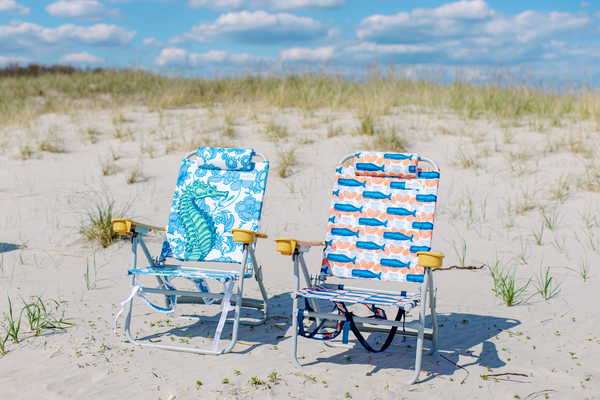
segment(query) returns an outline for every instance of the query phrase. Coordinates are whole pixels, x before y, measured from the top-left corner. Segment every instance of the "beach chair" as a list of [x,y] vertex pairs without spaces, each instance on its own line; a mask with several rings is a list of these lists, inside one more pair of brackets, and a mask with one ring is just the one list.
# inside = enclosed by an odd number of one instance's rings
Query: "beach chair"
[[[221,354],[230,352],[236,344],[239,325],[259,325],[267,321],[268,315],[267,295],[262,280],[262,270],[256,259],[254,250],[256,238],[267,238],[266,234],[258,233],[269,164],[266,156],[251,149],[225,149],[201,147],[195,152],[191,152],[182,160],[167,228],[150,226],[127,219],[113,219],[113,229],[121,235],[130,234],[133,254],[132,268],[126,272],[130,277],[130,295],[122,304],[121,312],[126,308],[125,333],[131,343],[171,350],[205,354]],[[203,349],[167,345],[134,339],[131,333],[131,324],[133,301],[136,295],[156,311],[175,317],[189,318],[217,323],[212,349]],[[203,309],[212,304],[221,305],[220,317],[207,318],[197,315],[181,315],[176,312],[176,305],[186,303]],[[167,231],[159,257],[152,257],[144,241],[144,236],[151,230]],[[257,281],[262,299],[243,298],[244,281],[252,277]],[[233,323],[231,342],[225,349],[219,349],[219,340],[225,323]],[[184,278],[192,282],[196,290],[178,290],[174,282],[175,278]],[[158,287],[142,285],[139,280],[145,276],[154,276],[158,282]],[[261,313],[254,318],[241,318],[241,308],[248,308]],[[149,266],[137,267],[138,245],[142,250]],[[218,280],[217,286],[222,286],[222,290],[211,291],[208,284],[209,280]],[[158,295],[158,300],[164,299],[164,307],[148,299],[148,294]],[[201,268],[199,262],[217,262],[217,268]],[[257,156],[263,161],[253,163],[253,156]],[[228,312],[233,309],[233,318],[228,318]],[[221,267],[229,263],[229,269]],[[237,281],[237,291],[233,290]]]
[[[365,152],[343,157],[336,169],[330,215],[325,242],[277,238],[277,249],[282,255],[292,255],[294,270],[292,358],[295,367],[302,369],[297,356],[298,336],[322,340],[330,347],[350,348],[360,346],[373,353],[388,349],[397,334],[417,338],[414,376],[406,383],[411,384],[417,381],[420,373],[424,339],[432,342],[427,355],[436,351],[437,329],[435,305],[436,299],[432,270],[442,266],[443,253],[430,252],[439,175],[439,168],[433,160],[413,154]],[[314,246],[325,246],[320,274],[310,275],[303,255]],[[411,294],[395,283],[392,290],[374,289],[372,284],[360,286],[360,280],[393,282],[420,286],[420,291]],[[382,347],[375,349],[363,336],[364,331],[387,335]],[[349,307],[364,304],[370,317],[358,317]],[[407,323],[405,314],[415,308],[419,310],[419,318]],[[349,284],[327,283],[326,279],[331,277],[355,280]],[[388,321],[383,306],[398,309],[395,318]],[[430,313],[429,327],[426,327],[426,308],[428,297]],[[359,343],[352,345],[348,342],[350,330]],[[422,169],[418,161],[429,163],[432,168]],[[324,303],[333,308],[332,312],[323,312]],[[353,157],[353,165],[344,164]],[[301,276],[307,286],[300,286]],[[313,323],[310,328],[304,325],[308,322]],[[382,283],[374,286],[387,286]]]

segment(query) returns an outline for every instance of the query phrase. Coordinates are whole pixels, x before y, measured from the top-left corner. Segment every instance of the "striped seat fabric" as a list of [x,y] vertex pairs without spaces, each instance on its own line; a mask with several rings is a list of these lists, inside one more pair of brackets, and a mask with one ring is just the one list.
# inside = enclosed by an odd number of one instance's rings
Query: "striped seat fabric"
[[420,301],[420,295],[410,296],[404,291],[396,295],[355,291],[344,290],[342,285],[338,285],[337,289],[333,288],[329,288],[323,285],[318,285],[310,288],[303,289],[295,293],[301,297],[327,300],[335,302],[343,302],[349,304],[363,304],[381,306],[389,306],[402,308],[407,312],[418,305]]

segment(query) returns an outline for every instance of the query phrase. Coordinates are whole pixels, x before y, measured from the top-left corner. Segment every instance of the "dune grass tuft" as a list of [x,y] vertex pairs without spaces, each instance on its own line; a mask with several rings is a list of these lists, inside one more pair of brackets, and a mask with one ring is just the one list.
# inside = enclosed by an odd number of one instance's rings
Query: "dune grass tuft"
[[279,150],[277,153],[277,163],[275,167],[275,170],[281,178],[287,178],[291,173],[292,167],[296,165],[297,161],[295,153],[295,149],[288,150]]
[[90,193],[78,193],[82,204],[84,208],[84,211],[80,225],[79,232],[84,238],[103,247],[108,247],[118,238],[118,234],[112,229],[112,219],[124,217],[130,206],[129,202],[117,207],[116,200],[109,194],[105,192],[92,192]]

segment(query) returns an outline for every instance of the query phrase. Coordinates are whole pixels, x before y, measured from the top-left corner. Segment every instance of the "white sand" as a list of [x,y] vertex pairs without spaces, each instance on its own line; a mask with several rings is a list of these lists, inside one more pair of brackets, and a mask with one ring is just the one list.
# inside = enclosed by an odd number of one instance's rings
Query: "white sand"
[[[223,109],[150,112],[142,108],[122,111],[127,122],[118,122],[119,112],[41,116],[28,128],[7,128],[0,133],[0,243],[26,246],[17,250],[3,244],[0,273],[0,311],[8,312],[8,294],[16,310],[33,294],[65,303],[65,317],[77,326],[33,337],[24,315],[18,345],[10,339],[6,343],[7,354],[0,358],[0,398],[345,398],[346,394],[356,399],[591,399],[600,397],[598,261],[600,260],[600,217],[585,227],[584,217],[600,216],[598,194],[576,189],[589,161],[582,152],[571,152],[567,143],[558,152],[542,152],[547,143],[570,139],[571,149],[598,149],[597,134],[588,122],[565,122],[562,128],[546,128],[544,133],[532,133],[526,119],[520,126],[503,127],[486,119],[465,120],[438,110],[393,109],[383,122],[398,126],[410,139],[409,151],[435,159],[443,169],[433,247],[446,253],[445,266],[459,265],[456,248],[466,243],[466,265],[493,264],[497,258],[503,265],[516,267],[517,286],[534,278],[515,306],[508,308],[492,290],[493,282],[488,269],[436,271],[440,336],[437,354],[425,357],[420,382],[412,387],[403,384],[412,374],[415,356],[331,349],[316,341],[300,339],[299,353],[307,370],[300,372],[290,364],[290,319],[282,331],[269,322],[250,331],[247,326],[240,329],[241,341],[264,343],[254,347],[238,344],[232,354],[214,357],[175,353],[129,345],[119,322],[118,335],[111,330],[120,302],[128,296],[128,279],[124,272],[130,265],[130,245],[126,241],[96,250],[78,235],[84,200],[95,193],[109,193],[121,205],[128,202],[132,205],[126,216],[151,223],[165,225],[180,159],[201,137],[217,137],[223,125]],[[257,244],[273,314],[290,316],[291,260],[276,253],[272,237],[284,236],[311,240],[324,239],[335,163],[344,155],[363,148],[364,139],[354,133],[358,122],[350,112],[259,111],[257,120],[239,115],[233,140],[219,139],[239,147],[251,147],[271,157],[262,228],[271,236]],[[168,321],[136,300],[134,331],[142,338],[166,331],[192,346],[210,347],[214,326],[194,325],[186,320]],[[538,294],[533,283],[541,268],[550,268],[561,289],[547,302]],[[283,180],[275,172],[278,150],[295,148],[299,161],[292,175]],[[267,141],[263,124],[272,118],[287,127],[291,138],[278,143]],[[66,153],[50,153],[37,150],[37,144],[53,131],[65,141]],[[547,214],[557,213],[560,222],[556,230],[544,229],[541,247],[530,232],[542,226],[542,206]],[[144,174],[144,181],[127,185],[125,176],[139,166]],[[102,177],[101,164],[117,156],[116,173]],[[563,203],[551,199],[558,182],[569,189]],[[474,156],[480,168],[461,169],[460,151],[465,161]],[[320,264],[320,250],[309,254],[310,268],[317,272]],[[340,126],[345,134],[327,139],[327,125]],[[148,240],[150,247],[157,254],[163,238],[152,234]],[[83,278],[89,261],[94,287],[89,291]],[[588,282],[569,267],[579,272],[581,263],[590,263]],[[27,143],[34,150],[31,159],[20,160],[20,152]],[[98,132],[97,143],[90,143],[85,132],[90,127]],[[113,136],[116,128],[133,140],[120,141]],[[520,373],[482,379],[483,374]],[[252,376],[267,383],[265,385],[251,385]],[[273,383],[268,376],[275,370],[278,378]],[[248,285],[250,295],[257,295],[254,285]],[[510,161],[510,154],[527,161]]]

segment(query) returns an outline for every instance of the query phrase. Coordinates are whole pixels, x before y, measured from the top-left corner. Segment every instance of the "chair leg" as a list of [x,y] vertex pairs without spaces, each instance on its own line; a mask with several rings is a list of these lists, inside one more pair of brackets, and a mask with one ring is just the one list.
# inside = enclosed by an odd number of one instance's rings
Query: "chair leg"
[[298,298],[294,298],[293,301],[292,325],[292,362],[297,369],[305,370],[300,364],[298,360],[297,354],[298,334],[298,317],[297,319],[298,311]]
[[427,291],[429,288],[429,273],[424,273],[424,281],[421,287],[421,300],[419,316],[419,329],[417,337],[417,344],[415,362],[415,371],[411,379],[405,383],[409,384],[414,384],[418,379],[421,371],[422,361],[423,346],[424,338],[425,320],[425,316],[427,297]]
[[[295,367],[299,369],[304,370],[304,368],[300,364],[298,360],[297,354],[298,332],[298,311],[299,300],[296,295],[292,295],[293,299],[292,327],[292,361]],[[299,291],[299,257],[298,253],[293,254],[294,268],[294,291]]]
[[437,348],[437,342],[438,330],[437,317],[436,306],[437,308],[436,299],[436,295],[434,287],[433,279],[433,275],[431,272],[431,276],[429,280],[429,286],[430,304],[429,304],[431,316],[432,330],[431,349],[425,354],[430,355],[434,354]]

